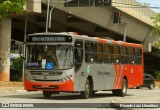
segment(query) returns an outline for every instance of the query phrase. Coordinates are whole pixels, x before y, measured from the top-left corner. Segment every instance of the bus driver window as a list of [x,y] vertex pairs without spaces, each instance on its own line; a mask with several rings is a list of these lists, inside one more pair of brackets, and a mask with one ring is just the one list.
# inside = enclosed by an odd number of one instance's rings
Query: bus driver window
[[53,47],[49,50],[48,48],[46,59],[46,61],[51,62],[52,62],[55,64],[53,65],[57,65],[56,54],[54,53],[54,49],[52,49]]

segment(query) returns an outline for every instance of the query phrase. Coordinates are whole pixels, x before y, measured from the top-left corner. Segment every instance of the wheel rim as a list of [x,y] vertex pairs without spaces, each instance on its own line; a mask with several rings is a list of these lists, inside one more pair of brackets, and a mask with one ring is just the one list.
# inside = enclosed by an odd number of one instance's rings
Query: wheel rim
[[124,81],[123,83],[123,90],[122,90],[124,94],[126,93],[127,89],[126,83]]
[[90,89],[89,81],[87,80],[85,88],[85,93],[87,97],[89,97]]

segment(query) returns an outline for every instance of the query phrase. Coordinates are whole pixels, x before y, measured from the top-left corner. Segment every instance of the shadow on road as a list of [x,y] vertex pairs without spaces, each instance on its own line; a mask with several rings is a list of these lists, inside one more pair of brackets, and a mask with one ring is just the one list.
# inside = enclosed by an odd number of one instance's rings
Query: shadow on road
[[[81,99],[80,93],[64,93],[56,94],[52,94],[51,98],[47,98],[47,99],[44,98],[42,93],[41,92],[37,92],[36,94],[36,92],[32,93],[33,92],[27,92],[27,93],[11,94],[10,95],[0,96],[1,97],[6,98],[10,98],[25,99],[36,99],[51,100],[77,100]],[[112,97],[121,97],[119,96],[113,96],[112,93],[97,93],[93,96],[89,98],[97,98]],[[131,96],[133,95],[127,94],[127,96]]]

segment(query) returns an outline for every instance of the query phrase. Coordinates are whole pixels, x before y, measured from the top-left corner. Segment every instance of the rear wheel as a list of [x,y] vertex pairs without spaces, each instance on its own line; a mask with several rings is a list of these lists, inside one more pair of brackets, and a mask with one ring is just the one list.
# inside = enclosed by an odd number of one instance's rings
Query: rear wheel
[[118,90],[112,90],[113,95],[118,96],[120,96],[124,97],[125,96],[127,92],[127,86],[128,88],[126,79],[123,79],[122,86],[122,88]]
[[90,94],[90,96],[94,96],[96,92],[97,91],[91,91]]
[[126,79],[123,79],[122,89],[121,90],[121,94],[119,94],[123,97],[126,95],[128,86],[127,83]]
[[91,90],[90,85],[90,83],[88,79],[87,78],[85,85],[85,91],[81,91],[81,96],[84,100],[85,99],[89,98]]

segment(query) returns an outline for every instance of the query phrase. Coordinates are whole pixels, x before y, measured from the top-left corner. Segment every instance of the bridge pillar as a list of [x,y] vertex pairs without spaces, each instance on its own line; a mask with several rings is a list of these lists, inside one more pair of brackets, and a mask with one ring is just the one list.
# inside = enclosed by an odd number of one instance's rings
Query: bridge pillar
[[6,18],[1,20],[0,21],[0,81],[10,81],[10,52],[11,36],[11,22],[12,22],[11,18]]

